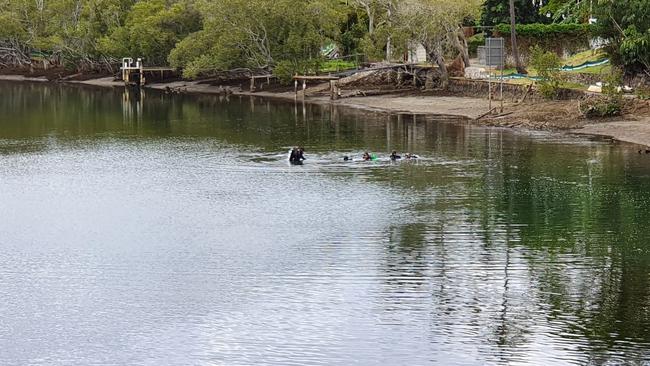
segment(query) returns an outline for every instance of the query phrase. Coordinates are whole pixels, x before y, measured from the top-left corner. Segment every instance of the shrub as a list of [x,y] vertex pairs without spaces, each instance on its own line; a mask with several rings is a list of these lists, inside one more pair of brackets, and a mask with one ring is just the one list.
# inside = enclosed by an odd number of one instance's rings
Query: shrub
[[290,83],[293,77],[297,73],[298,69],[296,64],[289,61],[281,61],[276,64],[273,70],[273,75],[277,76],[280,83],[286,85]]
[[539,46],[531,47],[530,54],[530,65],[537,70],[538,75],[540,78],[538,85],[540,91],[546,98],[551,99],[557,98],[562,80],[560,68],[561,59],[554,53],[549,51],[545,51]]
[[644,100],[650,100],[650,87],[648,86],[640,86],[636,88],[636,94],[639,99]]
[[319,58],[315,58],[310,60],[283,60],[278,62],[273,69],[273,74],[278,77],[281,84],[288,85],[295,74],[316,74],[322,68],[323,60]]
[[[520,55],[523,62],[527,62],[530,55],[525,51],[537,45],[546,50],[552,51],[559,55],[569,52],[571,53],[584,50],[589,48],[592,31],[592,26],[585,24],[516,24],[517,39],[520,50]],[[506,47],[511,54],[510,35],[510,24],[498,24],[494,29],[495,36],[506,38]]]
[[[559,38],[567,39],[588,37],[591,33],[592,27],[587,24],[575,24],[571,23],[565,24],[539,24],[517,24],[515,28],[518,37],[535,38],[542,40],[543,39],[548,39],[549,37],[557,42]],[[494,27],[496,32],[505,36],[510,36],[510,24],[499,24]]]
[[479,46],[483,46],[485,43],[485,38],[484,34],[476,34],[471,37],[467,39],[468,47],[468,51],[470,55],[475,56],[477,55],[477,51]]
[[622,105],[606,97],[594,97],[588,99],[580,104],[580,110],[583,115],[588,118],[610,117],[620,115],[622,110]]
[[623,107],[623,93],[621,88],[623,81],[623,74],[621,70],[613,67],[610,73],[606,74],[603,81],[603,97],[593,98],[588,100],[580,106],[581,111],[587,118],[602,117],[609,117],[621,115]]

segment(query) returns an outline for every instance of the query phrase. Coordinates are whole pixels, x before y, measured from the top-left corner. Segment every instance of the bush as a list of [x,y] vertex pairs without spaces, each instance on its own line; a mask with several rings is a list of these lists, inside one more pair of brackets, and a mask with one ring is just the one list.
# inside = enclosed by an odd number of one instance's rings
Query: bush
[[276,64],[273,70],[273,74],[278,77],[281,84],[288,85],[291,81],[294,75],[297,74],[298,68],[296,64],[292,62],[288,61],[281,61]]
[[479,46],[483,46],[485,43],[485,38],[484,34],[476,34],[471,37],[467,39],[468,47],[468,51],[470,55],[475,56],[477,55],[477,50]]
[[315,58],[310,60],[283,60],[278,62],[273,69],[273,74],[278,77],[281,84],[288,85],[296,74],[316,74],[321,68],[323,64],[323,60],[319,58]]
[[[562,55],[567,52],[571,53],[588,49],[590,45],[592,30],[592,26],[585,24],[516,24],[517,39],[520,50],[520,55],[523,61],[526,63],[530,55],[525,51],[534,46],[539,46],[546,50],[552,51],[559,55]],[[510,24],[500,24],[494,27],[495,36],[504,37],[506,40],[506,47],[511,54],[510,35]]]
[[541,79],[537,82],[540,91],[546,98],[551,99],[557,98],[559,89],[562,82],[562,77],[560,71],[560,67],[561,59],[554,53],[549,51],[545,51],[539,46],[531,47],[530,54],[530,65],[537,70],[538,75]]
[[580,108],[582,113],[588,118],[601,117],[611,117],[621,115],[623,107],[623,93],[621,87],[623,82],[622,71],[616,68],[614,68],[604,77],[603,84],[603,96],[598,98],[593,98],[582,104]]
[[580,110],[583,115],[588,118],[611,117],[620,115],[622,110],[622,106],[621,104],[606,97],[596,97],[588,99],[580,104]]
[[[517,24],[515,28],[518,37],[545,39],[551,38],[556,41],[560,38],[576,38],[589,37],[592,31],[592,27],[588,24],[574,24],[571,23],[567,24]],[[495,26],[494,30],[500,34],[506,36],[510,35],[510,24],[499,24]]]
[[639,99],[644,100],[650,100],[650,87],[646,86],[640,86],[636,88],[636,94]]

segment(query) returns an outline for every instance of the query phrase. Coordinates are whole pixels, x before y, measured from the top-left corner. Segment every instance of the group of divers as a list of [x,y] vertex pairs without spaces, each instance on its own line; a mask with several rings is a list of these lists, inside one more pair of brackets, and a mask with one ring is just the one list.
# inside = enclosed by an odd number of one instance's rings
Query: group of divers
[[[305,159],[304,152],[305,151],[303,147],[295,147],[290,151],[289,159],[290,164],[301,165]],[[397,154],[397,151],[393,151],[388,158],[392,161],[396,161],[402,159],[408,160],[419,159],[415,154],[407,153],[403,157]],[[364,152],[361,157],[361,161],[373,161],[378,159],[376,155]],[[357,159],[355,159],[351,156],[346,155],[341,159],[344,161],[360,161]]]

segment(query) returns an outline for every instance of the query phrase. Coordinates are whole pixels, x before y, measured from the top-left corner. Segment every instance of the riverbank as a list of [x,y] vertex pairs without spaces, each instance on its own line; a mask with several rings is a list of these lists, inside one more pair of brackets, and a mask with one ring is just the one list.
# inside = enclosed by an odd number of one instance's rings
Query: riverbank
[[[354,96],[330,101],[328,84],[320,84],[308,88],[304,96],[301,90],[298,95],[298,99],[311,103],[339,105],[349,107],[389,113],[407,113],[433,115],[473,120],[478,124],[489,126],[541,130],[560,130],[578,134],[604,136],[625,142],[646,146],[650,146],[650,101],[637,101],[633,109],[620,118],[604,120],[588,120],[580,114],[577,100],[555,101],[531,101],[523,103],[504,102],[503,111],[495,115],[484,116],[491,106],[486,98],[473,97],[458,93],[428,92],[412,89],[382,93],[381,89],[368,91],[360,91]],[[173,81],[171,82],[148,84],[146,88],[172,93],[205,94],[226,94],[288,100],[292,101],[296,100],[296,94],[289,88],[279,88],[263,91],[251,92],[238,87],[211,84],[200,81]],[[112,76],[78,80],[58,80],[63,83],[104,87],[122,87],[124,82],[116,81]],[[31,77],[20,75],[0,75],[0,80],[23,82],[48,82],[46,77]],[[493,102],[493,106],[500,106],[499,102]],[[367,96],[363,94],[381,94]]]

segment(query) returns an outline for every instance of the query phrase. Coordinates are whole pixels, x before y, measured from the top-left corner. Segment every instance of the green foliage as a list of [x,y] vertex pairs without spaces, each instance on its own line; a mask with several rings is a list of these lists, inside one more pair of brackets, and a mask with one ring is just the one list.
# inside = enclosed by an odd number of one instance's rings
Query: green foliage
[[559,69],[561,62],[560,58],[553,52],[545,51],[540,46],[535,46],[530,51],[530,65],[536,69],[538,76],[542,79],[538,81],[539,90],[546,98],[551,99],[557,98],[560,87],[562,83],[562,77]]
[[[567,51],[571,52],[580,51],[588,48],[592,29],[588,24],[539,24],[519,24],[516,26],[517,38],[520,50],[527,50],[534,46],[539,46],[546,50],[550,50],[559,55],[563,54]],[[509,39],[510,37],[510,24],[498,24],[493,30],[496,35]],[[506,47],[510,47],[510,42],[506,41]],[[522,55],[524,59],[528,56],[525,53]]]
[[352,54],[363,53],[360,46],[360,42],[364,37],[367,32],[367,25],[362,20],[360,16],[353,11],[346,13],[346,20],[340,29],[340,35],[337,37],[340,48],[343,54],[348,55]]
[[18,15],[12,12],[8,12],[4,13],[0,13],[0,39],[14,39],[22,41],[26,41],[28,38],[28,34],[22,25],[19,19]]
[[331,60],[323,62],[320,68],[320,72],[337,72],[337,71],[353,69],[359,65],[353,60]]
[[[563,38],[576,38],[589,37],[591,33],[591,26],[587,24],[542,24],[537,23],[533,24],[517,24],[515,28],[518,37],[540,38],[539,39],[551,37],[557,40],[558,37]],[[510,24],[497,24],[494,29],[497,32],[505,36],[510,34]]]
[[300,66],[288,60],[284,60],[277,63],[276,67],[274,69],[274,73],[278,78],[281,84],[288,85],[291,81],[293,76],[297,74]]
[[612,68],[610,73],[606,74],[603,81],[603,97],[592,99],[581,105],[581,109],[584,115],[589,118],[600,117],[609,117],[621,115],[623,108],[623,93],[621,88],[623,83],[623,73],[620,69]]
[[470,55],[477,55],[477,51],[479,46],[483,46],[485,43],[485,36],[481,33],[479,33],[467,39],[468,46],[468,50]]
[[650,63],[650,29],[646,29],[645,32],[638,32],[635,25],[630,25],[624,32],[625,37],[620,44],[620,56],[624,65],[640,65],[641,67],[645,66],[647,68]]
[[[483,5],[481,16],[481,25],[488,26],[493,26],[499,24],[510,22],[509,5],[509,0],[486,0]],[[516,23],[519,24],[542,23],[547,23],[551,20],[541,13],[541,2],[526,0],[515,0]]]
[[[165,53],[164,49],[174,47],[167,44],[175,41],[169,39],[167,32],[176,33],[178,39],[199,25],[197,14],[192,12],[188,3],[145,1],[135,2],[131,0],[66,0],[32,1],[6,0],[0,4],[0,43],[9,44],[13,47],[44,55],[42,59],[47,59],[67,68],[78,69],[101,59],[124,56],[127,52],[138,51],[132,56],[141,55],[141,47],[147,52],[160,55]],[[185,31],[179,28],[190,28]]]
[[203,25],[202,29],[179,42],[168,58],[171,65],[184,69],[184,77],[194,77],[215,70],[220,70],[236,67],[274,67],[283,61],[281,70],[303,70],[313,68],[309,65],[319,59],[321,45],[338,35],[339,25],[344,15],[336,5],[330,1],[290,0],[218,0],[203,4],[201,11],[203,18]]
[[176,3],[169,5],[163,0],[143,0],[136,3],[129,12],[124,25],[116,28],[108,35],[99,40],[99,51],[118,57],[142,57],[151,64],[160,64],[165,62],[169,53],[174,47],[178,41],[199,28],[199,14],[185,3]]
[[650,100],[650,87],[648,86],[639,86],[638,88],[637,86],[635,93],[638,98],[642,100]]
[[613,101],[608,98],[598,97],[600,98],[593,98],[581,104],[581,111],[585,117],[590,118],[596,118],[611,117],[620,115],[622,110],[622,106],[620,102],[616,101]]
[[294,75],[301,74],[315,74],[322,68],[323,64],[322,59],[314,59],[310,60],[300,60],[296,61],[284,60],[278,62],[274,69],[274,73],[282,84],[286,85],[290,83]]
[[648,0],[629,0],[627,1],[598,1],[594,7],[594,15],[598,20],[595,31],[596,35],[604,39],[608,42],[606,49],[614,64],[621,66],[628,72],[643,72],[650,73],[650,16]]
[[444,56],[455,47],[465,51],[457,33],[461,25],[479,17],[480,0],[209,0],[0,0],[0,45],[8,51],[0,52],[0,63],[7,65],[29,65],[33,54],[39,54],[39,61],[82,71],[88,65],[115,63],[121,57],[142,57],[148,65],[162,65],[166,63],[182,68],[185,76],[194,77],[225,69],[243,67],[272,69],[279,66],[280,72],[316,72],[319,68],[321,47],[325,44],[335,43],[344,55],[366,53],[373,59],[399,58],[414,39],[427,44],[429,54],[438,54],[437,63],[444,63]]
[[589,16],[590,6],[593,2],[591,4],[587,1],[565,0],[549,0],[540,10],[540,14],[551,14],[554,23],[582,23],[586,22]]

